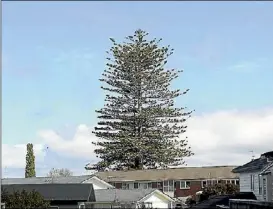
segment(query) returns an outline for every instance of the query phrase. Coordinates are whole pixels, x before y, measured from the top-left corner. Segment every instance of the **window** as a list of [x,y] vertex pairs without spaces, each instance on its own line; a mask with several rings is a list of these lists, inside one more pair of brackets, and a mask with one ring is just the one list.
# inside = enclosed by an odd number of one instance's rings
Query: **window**
[[144,189],[148,189],[148,184],[146,183],[142,183],[142,188]]
[[180,189],[190,189],[190,181],[180,181]]
[[254,184],[255,180],[254,179],[254,175],[251,174],[250,177],[250,187],[251,191],[254,191]]
[[227,179],[222,181],[224,182],[222,183],[228,184],[239,185],[239,180],[231,179]]
[[146,202],[145,204],[144,202],[144,207],[147,208],[151,209],[152,207],[153,209],[152,204],[151,202]]
[[125,190],[129,189],[129,184],[127,183],[122,183],[122,189],[126,189]]
[[216,185],[218,181],[216,180],[211,180],[211,184],[214,185]]
[[152,208],[152,203],[150,202],[142,202],[141,204],[140,202],[138,206],[137,204],[137,208],[146,208],[144,209],[148,208],[146,209],[152,209],[153,207]]
[[202,182],[202,188],[205,188],[207,186],[207,182],[208,181],[204,180]]
[[259,195],[263,194],[262,193],[262,177],[260,174],[258,177],[259,191]]
[[233,180],[225,180],[226,184],[230,184],[232,181]]
[[166,192],[170,192],[174,191],[174,181],[172,180],[168,180],[170,181],[164,181],[163,184],[163,191]]
[[114,182],[110,182],[111,185],[115,187],[116,187],[116,183]]
[[217,180],[217,184],[222,184],[224,182],[221,180]]
[[267,190],[267,185],[266,178],[263,178],[263,194],[266,198]]
[[139,183],[134,183],[134,189],[138,189],[139,187]]
[[156,186],[157,184],[156,188],[161,189],[162,189],[162,182],[156,182]]
[[211,180],[206,180],[206,185],[209,186],[217,184],[217,180],[209,179]]
[[142,183],[144,189],[152,188],[152,183],[150,182],[146,182],[148,183]]

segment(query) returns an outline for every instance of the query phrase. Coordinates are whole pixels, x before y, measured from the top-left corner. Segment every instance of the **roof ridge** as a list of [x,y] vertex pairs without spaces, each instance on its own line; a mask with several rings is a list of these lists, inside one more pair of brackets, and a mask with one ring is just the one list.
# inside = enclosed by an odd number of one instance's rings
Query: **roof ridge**
[[[150,169],[134,170],[121,170],[105,171],[101,171],[97,173],[117,172],[138,172],[145,171],[143,172],[148,171],[158,171],[175,170],[191,168],[196,169],[200,168],[198,169],[207,168],[234,168],[239,166],[237,165],[219,165],[217,166],[189,166],[172,168],[156,169]],[[95,175],[98,173],[94,174]]]
[[[14,177],[8,178],[10,177],[4,178],[2,178],[2,180],[9,179],[51,179],[52,177],[48,176],[40,176],[36,177],[31,177],[27,178],[23,177]],[[72,175],[74,176],[55,176],[52,178],[56,179],[59,178],[66,178],[81,177],[92,177],[95,175],[76,175],[78,176]]]

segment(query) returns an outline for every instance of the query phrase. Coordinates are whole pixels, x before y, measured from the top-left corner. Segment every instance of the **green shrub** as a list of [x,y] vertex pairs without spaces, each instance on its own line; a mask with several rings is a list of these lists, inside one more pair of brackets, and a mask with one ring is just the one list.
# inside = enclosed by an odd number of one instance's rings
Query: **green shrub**
[[230,184],[219,183],[217,184],[205,187],[202,191],[204,192],[201,195],[200,193],[199,202],[206,200],[212,196],[225,195],[231,195],[235,194],[239,192],[239,187],[238,185]]
[[24,190],[20,192],[19,191],[15,191],[12,193],[8,193],[7,191],[3,190],[1,192],[1,197],[3,204],[4,202],[7,209],[12,208],[16,209],[21,208],[21,209],[40,208],[47,208],[50,206],[50,202],[45,200],[41,194],[34,190],[30,192],[28,192]]

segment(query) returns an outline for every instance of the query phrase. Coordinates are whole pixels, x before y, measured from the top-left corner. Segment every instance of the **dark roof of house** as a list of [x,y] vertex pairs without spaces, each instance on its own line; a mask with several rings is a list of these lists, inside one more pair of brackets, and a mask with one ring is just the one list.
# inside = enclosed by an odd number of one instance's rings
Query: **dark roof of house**
[[243,165],[233,169],[233,172],[236,173],[253,172],[257,171],[261,171],[267,167],[267,166],[273,162],[268,159],[272,159],[273,152],[269,152],[262,154],[260,158],[256,159],[253,160]]
[[12,192],[17,191],[22,192],[20,191],[26,190],[24,191],[30,192],[34,190],[38,192],[47,200],[66,200],[87,201],[95,201],[95,196],[93,186],[92,184],[19,184],[13,185],[9,184],[11,185],[1,185],[2,189],[12,193]]
[[238,175],[231,171],[237,166],[208,166],[206,167],[184,167],[180,168],[160,169],[137,170],[117,171],[110,171],[98,172],[94,175],[105,181],[109,182],[110,181],[114,182],[123,181],[143,181],[147,180],[152,181],[173,180],[188,179],[209,179],[207,178],[214,179],[229,179],[238,178]]
[[59,177],[53,177],[55,178],[49,177],[40,177],[22,178],[4,178],[1,183],[4,185],[15,184],[53,184],[51,183],[58,184],[79,184],[93,177],[93,175],[85,175],[81,176],[77,176]]
[[191,207],[189,208],[194,209],[211,209],[218,208],[215,206],[220,205],[224,205],[228,206],[229,204],[229,200],[232,199],[245,199],[256,200],[256,196],[252,193],[254,192],[240,192],[240,193],[233,195],[221,195],[212,197],[209,199],[202,202]]
[[228,205],[228,204],[230,197],[229,195],[219,195],[221,196],[217,196],[204,201],[189,208],[196,209],[212,209],[216,208],[216,205]]
[[116,201],[121,202],[136,202],[140,200],[150,194],[157,189],[137,189],[131,190],[113,189],[101,189],[99,190],[95,190],[96,203],[97,202],[112,202]]

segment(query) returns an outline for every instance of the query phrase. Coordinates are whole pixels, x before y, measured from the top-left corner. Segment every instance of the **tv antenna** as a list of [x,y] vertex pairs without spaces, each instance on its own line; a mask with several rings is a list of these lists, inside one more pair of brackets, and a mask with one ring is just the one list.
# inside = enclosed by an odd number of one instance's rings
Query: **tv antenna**
[[251,158],[252,162],[255,158],[254,151],[252,150],[248,152],[252,153],[252,157],[251,155],[252,159]]

